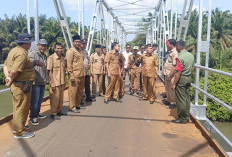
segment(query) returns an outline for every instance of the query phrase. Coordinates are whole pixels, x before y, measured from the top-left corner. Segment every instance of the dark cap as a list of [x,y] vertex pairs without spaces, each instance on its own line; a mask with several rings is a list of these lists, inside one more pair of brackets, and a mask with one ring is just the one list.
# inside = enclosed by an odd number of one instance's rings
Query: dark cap
[[100,47],[103,49],[107,47],[105,46]]
[[84,44],[88,43],[87,42],[87,40],[85,39],[81,39],[81,43]]
[[158,45],[157,44],[153,44],[152,47],[158,47]]
[[97,44],[96,43],[95,48],[101,48],[101,45]]
[[15,41],[17,44],[30,43],[34,41],[34,39],[32,39],[32,37],[27,33],[20,33],[18,36],[18,40],[15,40]]
[[38,44],[44,45],[48,45],[47,41],[44,39],[40,39],[38,42]]
[[77,40],[81,40],[81,37],[78,35],[76,35],[72,37],[73,41]]

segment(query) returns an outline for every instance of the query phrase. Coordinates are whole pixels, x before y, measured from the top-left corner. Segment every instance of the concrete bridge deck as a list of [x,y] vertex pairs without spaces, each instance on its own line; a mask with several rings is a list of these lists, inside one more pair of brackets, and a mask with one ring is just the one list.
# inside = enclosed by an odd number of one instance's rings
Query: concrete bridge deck
[[[69,116],[64,116],[59,120],[53,121],[49,118],[40,121],[40,125],[36,126],[31,126],[31,131],[35,132],[35,137],[31,139],[23,139],[17,140],[13,138],[11,122],[6,123],[0,127],[0,155],[5,157],[12,156],[22,157],[26,156],[31,157],[37,156],[52,157],[99,157],[172,157],[180,156],[185,157],[191,156],[200,157],[213,157],[218,155],[191,121],[189,124],[174,124],[169,122],[175,118],[176,113],[175,109],[169,110],[162,103],[160,94],[165,91],[163,85],[160,81],[157,85],[157,99],[154,105],[146,101],[140,101],[137,95],[130,96],[126,93],[121,103],[111,102],[108,104],[103,104],[103,97],[97,97],[97,101],[90,104],[78,114],[68,112],[68,102],[67,91],[65,93],[64,106],[64,110]],[[49,116],[49,100],[42,104],[42,111]]]

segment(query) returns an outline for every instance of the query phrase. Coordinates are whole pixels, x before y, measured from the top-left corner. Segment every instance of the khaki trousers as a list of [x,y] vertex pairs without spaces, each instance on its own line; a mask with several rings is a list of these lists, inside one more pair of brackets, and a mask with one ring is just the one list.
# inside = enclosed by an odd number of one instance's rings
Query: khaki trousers
[[136,90],[138,93],[140,90],[140,73],[131,73],[130,76],[130,91],[133,92],[134,92],[134,88],[135,90],[134,86],[134,82],[135,82]]
[[114,75],[110,77],[108,77],[108,82],[109,82],[107,87],[106,90],[105,97],[104,99],[108,100],[113,92],[114,92],[113,98],[116,99],[118,99],[119,87],[119,75]]
[[59,85],[61,86],[56,86],[55,89],[54,93],[50,87],[50,101],[51,111],[51,115],[55,115],[59,112],[60,112],[63,106],[63,101],[64,91],[65,85]]
[[96,95],[97,83],[99,84],[99,94],[102,94],[103,92],[103,74],[95,74],[93,75],[92,90],[92,94],[95,95]]
[[155,101],[155,96],[156,92],[155,85],[155,79],[156,78],[152,77],[143,76],[144,87],[143,92],[144,92],[143,99],[148,99],[148,97],[150,101]]
[[75,81],[71,82],[70,80],[69,83],[69,91],[68,89],[69,95],[69,99],[70,103],[69,107],[71,110],[76,107],[80,107],[82,98],[83,98],[84,89],[85,85],[85,76],[81,77],[79,77],[75,78]]
[[23,93],[22,88],[23,84],[21,83],[12,83],[11,88],[9,89],[11,89],[13,104],[13,123],[14,127],[13,127],[16,132],[16,136],[20,136],[25,134],[27,132],[25,126],[25,125],[29,112],[30,108],[31,96],[32,87],[28,93]]
[[171,87],[174,81],[174,76],[169,83],[167,80],[167,76],[165,79],[165,88],[167,97],[167,101],[170,103],[175,103],[175,90],[172,90]]

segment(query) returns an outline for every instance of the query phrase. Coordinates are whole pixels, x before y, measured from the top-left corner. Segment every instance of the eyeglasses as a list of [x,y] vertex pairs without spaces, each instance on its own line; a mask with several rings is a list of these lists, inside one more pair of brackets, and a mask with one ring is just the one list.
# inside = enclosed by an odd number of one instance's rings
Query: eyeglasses
[[125,48],[130,49],[132,47],[127,47]]

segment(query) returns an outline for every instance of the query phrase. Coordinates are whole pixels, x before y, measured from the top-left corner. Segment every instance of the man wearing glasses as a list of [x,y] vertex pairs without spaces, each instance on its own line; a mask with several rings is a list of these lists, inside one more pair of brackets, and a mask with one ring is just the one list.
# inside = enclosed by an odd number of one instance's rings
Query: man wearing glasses
[[[122,52],[123,56],[125,57],[124,70],[124,78],[123,78],[125,82],[125,79],[127,74],[130,79],[130,77],[128,73],[127,65],[128,63],[128,59],[129,55],[131,55],[132,54],[130,50],[131,50],[131,46],[132,45],[128,44],[126,46],[126,51]],[[125,86],[125,83],[124,84]]]

